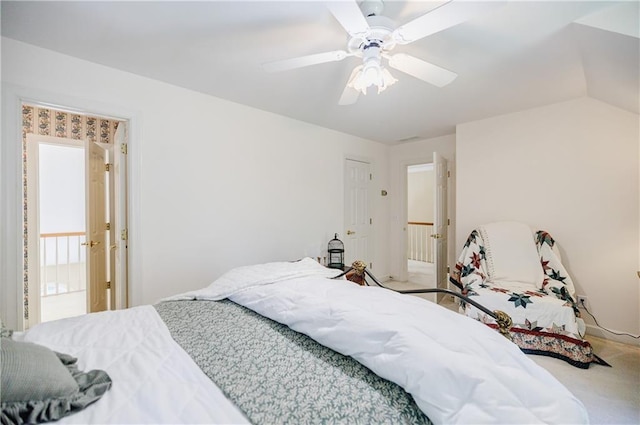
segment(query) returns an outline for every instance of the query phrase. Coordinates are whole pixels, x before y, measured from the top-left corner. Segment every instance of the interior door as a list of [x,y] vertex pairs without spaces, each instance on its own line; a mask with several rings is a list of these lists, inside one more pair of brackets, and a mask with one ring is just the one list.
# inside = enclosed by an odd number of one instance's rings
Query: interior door
[[40,145],[38,140],[33,140],[33,135],[29,134],[27,139],[27,219],[28,275],[28,294],[29,298],[28,309],[28,320],[25,324],[27,329],[41,321],[41,314],[40,299],[41,295],[40,256],[40,243],[39,190],[39,155]]
[[342,239],[345,245],[345,265],[349,265],[356,260],[363,260],[371,270],[374,266],[371,262],[369,250],[369,236],[372,223],[369,213],[369,184],[371,177],[369,163],[347,159],[345,164],[345,233]]
[[128,136],[128,122],[121,121],[114,136],[114,149],[112,157],[113,164],[112,181],[110,201],[112,214],[110,218],[111,224],[111,239],[110,244],[112,272],[111,276],[112,282],[112,300],[111,309],[122,309],[128,307],[128,283],[127,279],[128,251],[127,192],[127,158]]
[[86,183],[86,226],[87,272],[87,311],[91,313],[108,309],[107,298],[107,255],[106,238],[107,234],[106,221],[107,208],[106,201],[106,183],[107,179],[106,152],[99,144],[87,141],[85,145]]
[[[447,199],[447,182],[448,174],[447,159],[435,152],[433,153],[434,173],[434,183],[435,187],[434,196],[434,232],[431,237],[433,238],[434,266],[436,287],[441,288],[447,288],[447,250],[448,228]],[[440,295],[437,300],[440,300]]]

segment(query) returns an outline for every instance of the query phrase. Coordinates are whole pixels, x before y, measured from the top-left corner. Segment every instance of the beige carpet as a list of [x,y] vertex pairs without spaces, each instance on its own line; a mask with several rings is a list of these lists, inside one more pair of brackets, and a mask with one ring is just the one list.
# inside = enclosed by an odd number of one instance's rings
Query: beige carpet
[[[594,364],[588,369],[579,369],[561,360],[545,356],[533,355],[527,356],[546,369],[570,390],[586,407],[592,424],[640,424],[640,347],[618,343],[597,337],[587,336],[596,354],[613,367],[605,367]],[[385,285],[396,289],[415,289],[429,287],[417,279],[413,282],[386,282]],[[457,312],[457,305],[450,299],[440,304]],[[417,295],[429,299],[433,297],[428,295]]]
[[617,343],[588,335],[587,339],[592,345],[596,354],[613,367],[606,367],[593,364],[586,370],[576,368],[563,361],[543,356],[530,356],[535,362],[549,371],[573,393],[586,407],[592,424],[640,424],[640,347]]

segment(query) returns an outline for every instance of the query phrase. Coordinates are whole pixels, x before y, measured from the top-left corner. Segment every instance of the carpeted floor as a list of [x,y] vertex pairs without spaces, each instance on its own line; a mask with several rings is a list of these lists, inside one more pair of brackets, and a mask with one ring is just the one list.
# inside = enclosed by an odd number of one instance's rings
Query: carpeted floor
[[[606,367],[593,364],[587,370],[574,367],[564,361],[544,356],[532,355],[528,356],[539,365],[547,370],[569,389],[586,407],[592,424],[640,424],[640,346],[623,344],[600,338],[587,335],[587,338],[592,345],[596,354],[613,367]],[[412,275],[412,271],[410,266],[409,282],[386,282],[385,284],[395,289],[413,289],[431,287],[429,273],[420,274],[421,270],[415,270],[416,274]],[[457,312],[457,306],[450,300],[447,300],[440,304]],[[432,296],[420,295],[433,301]]]
[[615,342],[587,335],[587,339],[592,345],[596,354],[613,367],[606,367],[593,364],[586,370],[573,367],[563,361],[543,356],[530,356],[535,362],[549,371],[573,393],[586,407],[592,424],[640,424],[640,347]]

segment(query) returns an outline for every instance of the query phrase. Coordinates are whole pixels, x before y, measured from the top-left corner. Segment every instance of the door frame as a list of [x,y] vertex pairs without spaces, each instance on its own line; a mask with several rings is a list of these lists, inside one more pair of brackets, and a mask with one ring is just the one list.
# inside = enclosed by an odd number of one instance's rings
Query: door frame
[[9,83],[2,83],[1,125],[0,164],[0,195],[4,202],[0,206],[0,221],[2,225],[0,236],[0,317],[7,327],[19,331],[24,330],[23,259],[23,199],[22,178],[22,105],[25,103],[72,112],[91,113],[101,117],[111,117],[128,123],[128,158],[126,166],[128,182],[127,195],[127,225],[128,233],[127,246],[127,291],[128,305],[137,305],[142,303],[142,285],[134,283],[142,281],[142,269],[140,247],[141,224],[140,213],[140,169],[141,149],[140,145],[142,116],[141,112],[124,107],[90,99],[83,99],[32,87],[19,86]]

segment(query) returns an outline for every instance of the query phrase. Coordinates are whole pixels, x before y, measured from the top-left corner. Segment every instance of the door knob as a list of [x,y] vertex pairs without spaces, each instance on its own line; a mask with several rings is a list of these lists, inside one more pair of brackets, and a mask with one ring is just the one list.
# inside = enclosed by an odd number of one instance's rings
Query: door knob
[[355,231],[347,230],[347,235],[352,235],[356,233]]
[[88,243],[86,242],[80,244],[84,246],[89,246],[91,249],[94,246],[99,244],[101,242],[97,241],[91,241]]
[[435,239],[439,239],[443,237],[441,234],[432,234],[431,237]]

